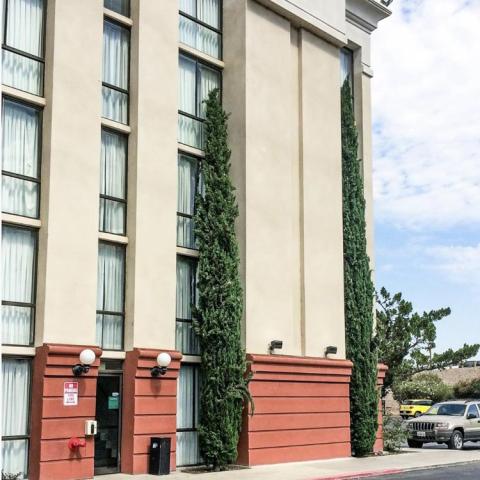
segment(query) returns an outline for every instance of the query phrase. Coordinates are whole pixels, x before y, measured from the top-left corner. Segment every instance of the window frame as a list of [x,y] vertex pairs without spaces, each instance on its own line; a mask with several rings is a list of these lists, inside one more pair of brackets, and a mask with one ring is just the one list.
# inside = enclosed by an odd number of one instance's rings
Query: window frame
[[127,96],[127,116],[125,124],[116,120],[103,116],[103,104],[102,107],[101,118],[123,125],[130,125],[130,98],[131,76],[131,43],[132,31],[130,26],[109,16],[105,15],[103,17],[103,26],[102,35],[103,35],[105,22],[108,22],[124,29],[128,32],[128,58],[127,81],[127,88],[126,90],[120,87],[111,84],[103,80],[103,36],[102,37],[102,90],[104,87],[124,94]]
[[37,288],[38,284],[38,252],[39,240],[38,236],[39,228],[16,224],[9,222],[2,222],[2,236],[4,227],[26,230],[34,233],[34,256],[32,268],[32,303],[28,303],[4,300],[3,297],[3,291],[2,293],[1,306],[13,306],[31,308],[31,318],[29,342],[28,345],[4,343],[1,343],[2,346],[14,346],[29,347],[34,346],[35,337],[36,317]]
[[[102,315],[102,330],[101,341],[99,347],[104,350],[113,351],[123,351],[125,346],[125,319],[126,315],[125,311],[126,291],[126,270],[127,246],[123,244],[106,240],[99,240],[98,245],[97,263],[99,256],[99,250],[100,244],[106,244],[111,245],[122,248],[123,254],[123,283],[122,287],[123,291],[122,312],[116,312],[105,310],[100,310],[96,309],[96,315]],[[122,324],[121,347],[116,349],[112,348],[107,348],[109,349],[103,347],[104,328],[104,315],[116,316],[122,318]],[[97,272],[97,283],[98,281],[98,274]]]
[[195,62],[195,106],[196,114],[191,114],[182,110],[178,107],[178,115],[182,115],[194,120],[204,123],[205,119],[198,115],[197,109],[199,105],[199,93],[201,82],[200,66],[203,66],[215,71],[219,74],[219,83],[220,97],[220,101],[222,104],[223,96],[223,70],[217,66],[212,64],[189,53],[180,50],[179,55],[179,66],[180,64],[180,59],[182,56],[187,58],[187,59]]
[[[179,161],[179,157],[183,156],[195,161],[197,164],[196,168],[195,183],[195,199],[200,192],[199,189],[200,187],[201,169],[202,158],[179,150],[177,154],[177,174],[178,176]],[[199,251],[198,246],[191,247],[185,246],[179,244],[178,233],[178,217],[186,218],[192,220],[193,224],[193,219],[195,214],[189,214],[182,212],[178,211],[178,197],[180,190],[177,185],[177,212],[176,210],[177,223],[176,227],[177,229],[176,246],[179,248],[183,248],[197,252]],[[196,203],[194,199],[194,213],[196,208]],[[196,239],[195,234],[194,235],[194,244]]]
[[[219,27],[217,28],[183,11],[179,7],[179,15],[187,19],[196,23],[201,26],[210,30],[219,35],[219,55],[218,60],[223,60],[223,25],[224,21],[223,14],[223,0],[219,0]],[[187,44],[184,44],[200,52],[205,55],[212,56],[191,46]],[[196,11],[198,11],[198,0],[195,0]],[[211,57],[214,58],[218,57]]]
[[[28,401],[27,427],[25,435],[4,436],[3,434],[0,438],[2,442],[6,441],[25,440],[27,441],[27,461],[26,474],[25,479],[28,479],[29,475],[30,444],[31,438],[31,424],[32,402],[33,376],[33,358],[28,356],[12,354],[2,354],[2,363],[5,358],[16,360],[21,360],[25,361],[29,364]],[[2,408],[2,416],[3,414],[3,406]]]
[[[355,51],[350,48],[346,47],[342,47],[340,50],[340,56],[345,55],[343,56],[348,56],[349,60],[349,66],[351,75],[348,75],[347,78],[350,77],[349,83],[350,85],[352,100],[353,104],[355,103],[355,99],[354,94],[355,86],[354,77],[355,73],[354,69],[355,61]],[[341,89],[343,86],[343,82],[341,82],[340,87]]]
[[126,153],[125,160],[125,183],[124,187],[125,191],[125,199],[123,199],[103,194],[102,194],[100,190],[99,197],[99,213],[101,206],[101,201],[102,199],[111,201],[121,203],[125,206],[124,211],[124,232],[119,234],[106,231],[106,230],[98,228],[100,232],[120,236],[127,236],[127,219],[128,197],[128,175],[129,153],[129,135],[127,134],[106,126],[101,126],[101,132],[106,131],[122,137],[124,138],[126,143],[125,148]]
[[7,35],[7,27],[8,7],[10,0],[4,0],[3,7],[3,26],[2,49],[7,51],[24,57],[42,64],[41,92],[38,94],[26,91],[16,87],[8,86],[17,90],[37,96],[44,97],[45,65],[46,39],[46,26],[47,14],[48,0],[42,0],[43,5],[42,20],[42,57],[37,56],[10,46],[6,43]]
[[[201,382],[200,376],[201,374],[201,363],[188,361],[181,362],[180,370],[183,367],[190,367],[194,369],[192,395],[189,397],[192,401],[193,406],[192,411],[193,412],[192,419],[192,427],[184,427],[180,428],[176,427],[176,433],[191,433],[198,432],[198,425],[196,428],[195,426],[200,416]],[[177,466],[183,467],[187,467],[199,465],[200,463],[194,464],[183,464]],[[195,407],[198,400],[198,413]],[[197,382],[198,383],[198,393],[197,391]],[[197,392],[199,397],[197,399]]]
[[[191,303],[191,307],[194,307],[196,303],[198,290],[197,280],[198,268],[198,258],[182,254],[177,252],[176,259],[176,263],[180,257],[183,261],[187,261],[194,268],[193,275],[195,282],[194,288],[192,294]],[[187,323],[191,325],[193,330],[193,324],[195,317],[192,310],[192,315],[190,319],[178,317],[176,311],[175,318],[175,332],[178,323]],[[199,357],[202,353],[188,352],[182,352],[181,345],[177,345],[176,336],[175,334],[175,349],[179,350],[184,356],[188,356]],[[176,290],[176,297],[178,293]]]
[[127,14],[123,14],[105,6],[105,0],[103,0],[103,7],[109,11],[113,12],[118,15],[120,15],[127,18],[131,18],[131,0],[128,1],[128,12]]
[[43,116],[44,108],[21,99],[8,95],[2,95],[2,103],[1,108],[2,122],[3,124],[4,106],[6,101],[19,104],[35,110],[38,114],[38,125],[37,166],[38,178],[31,177],[4,170],[2,165],[1,173],[3,178],[4,175],[9,177],[28,182],[34,183],[38,185],[37,212],[36,216],[32,217],[4,211],[2,205],[2,213],[5,213],[26,218],[38,219],[40,218],[41,204],[41,169],[42,165],[43,131]]

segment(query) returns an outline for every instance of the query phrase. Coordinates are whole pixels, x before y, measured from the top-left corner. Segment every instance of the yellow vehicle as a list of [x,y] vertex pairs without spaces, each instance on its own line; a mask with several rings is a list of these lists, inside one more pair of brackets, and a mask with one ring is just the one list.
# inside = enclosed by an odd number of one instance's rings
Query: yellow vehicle
[[424,399],[408,399],[403,401],[400,407],[400,414],[403,419],[408,419],[408,418],[421,416],[429,410],[433,404],[432,400]]

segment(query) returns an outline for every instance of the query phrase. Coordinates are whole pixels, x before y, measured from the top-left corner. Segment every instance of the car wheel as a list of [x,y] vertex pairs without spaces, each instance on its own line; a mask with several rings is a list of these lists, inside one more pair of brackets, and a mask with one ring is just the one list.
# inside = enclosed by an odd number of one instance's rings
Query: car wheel
[[422,448],[423,446],[423,442],[416,441],[414,440],[409,440],[411,439],[407,440],[408,446],[411,448]]
[[414,417],[416,418],[422,415],[421,412],[415,412]]
[[458,430],[454,430],[454,431],[450,439],[447,443],[449,449],[460,450],[462,450],[464,442],[464,438],[462,432]]

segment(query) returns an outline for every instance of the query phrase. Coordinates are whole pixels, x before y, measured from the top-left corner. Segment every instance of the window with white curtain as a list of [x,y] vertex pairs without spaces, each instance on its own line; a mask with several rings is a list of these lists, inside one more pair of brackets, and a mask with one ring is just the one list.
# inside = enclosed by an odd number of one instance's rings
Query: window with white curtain
[[130,31],[126,28],[117,23],[110,20],[104,20],[103,45],[103,71],[102,94],[102,113],[103,117],[125,124],[128,123],[129,56]]
[[342,87],[347,78],[351,88],[353,89],[353,54],[352,50],[343,47],[340,51],[340,57],[341,77],[340,82]]
[[125,16],[130,16],[130,1],[128,0],[104,0],[104,7],[115,12]]
[[125,250],[124,246],[100,241],[98,259],[97,289],[96,341],[98,345],[107,350],[121,350],[123,346],[124,310],[125,268]]
[[100,204],[99,227],[100,231],[116,234],[125,235],[126,231],[126,185],[127,163],[127,137],[123,135],[107,129],[102,129],[101,142],[101,164],[100,187]]
[[9,86],[37,95],[43,95],[44,59],[44,32],[46,0],[3,0],[4,24],[2,54],[2,83]]
[[199,400],[201,387],[200,366],[195,364],[188,364],[182,363],[180,370],[177,386],[177,423],[176,446],[176,460],[177,466],[181,466],[196,465],[201,463],[198,438],[199,408]]
[[216,58],[221,58],[221,0],[180,0],[180,6],[179,37],[181,42],[204,53]]
[[35,307],[36,264],[37,236],[36,231],[27,228],[7,225],[2,225],[2,344],[27,346],[33,343]]
[[24,103],[4,98],[3,103],[2,119],[3,123],[2,136],[2,211],[8,213],[34,218],[39,218],[40,163],[40,156],[41,144],[40,133],[41,111]]
[[208,95],[213,89],[221,87],[221,75],[220,71],[208,66],[189,56],[181,54],[179,58],[179,123],[178,140],[180,143],[202,149],[204,142],[203,121],[205,117],[205,106],[204,102],[208,97]]
[[176,282],[176,348],[183,353],[189,355],[200,355],[200,348],[198,338],[193,328],[193,322],[192,307],[196,304],[197,296],[196,259],[184,256],[177,255]]
[[195,239],[193,218],[195,206],[195,199],[200,187],[199,168],[199,161],[194,157],[180,153],[178,156],[178,188],[177,211],[177,245],[184,248],[195,249],[197,248]]
[[9,474],[20,474],[19,478],[23,479],[27,477],[29,436],[29,416],[31,373],[31,367],[30,360],[23,358],[4,357],[2,359],[2,457],[3,461],[2,472]]

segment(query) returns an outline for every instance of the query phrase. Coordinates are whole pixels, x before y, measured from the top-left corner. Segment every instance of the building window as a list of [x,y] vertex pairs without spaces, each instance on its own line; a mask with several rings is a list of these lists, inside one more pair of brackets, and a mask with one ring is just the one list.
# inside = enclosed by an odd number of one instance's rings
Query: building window
[[197,295],[196,260],[193,258],[177,255],[176,288],[176,348],[186,355],[200,355],[200,348],[198,338],[193,329],[193,323],[192,308],[196,303]]
[[177,413],[176,460],[177,466],[198,465],[201,461],[198,439],[199,401],[201,385],[200,366],[192,364],[182,364],[180,370],[177,388]]
[[35,308],[36,258],[37,242],[37,232],[27,228],[7,225],[3,225],[2,232],[2,343],[10,345],[22,345],[27,346],[33,343]]
[[126,28],[110,20],[104,20],[103,48],[103,80],[102,84],[103,112],[103,117],[125,124],[128,124],[128,92],[129,70],[129,53],[130,31]]
[[209,92],[214,89],[221,87],[221,72],[185,55],[180,55],[179,62],[179,68],[180,72],[179,79],[179,142],[197,148],[202,149],[204,144],[203,121],[205,117],[205,104],[203,103],[208,97]]
[[2,454],[3,461],[2,473],[15,475],[19,473],[22,479],[27,478],[29,435],[29,416],[31,373],[30,360],[3,356],[2,361]]
[[115,12],[128,17],[130,16],[130,1],[128,0],[104,0],[104,7]]
[[99,218],[100,222],[99,227],[100,231],[116,234],[125,235],[126,231],[126,185],[127,163],[127,137],[106,129],[102,129],[101,159],[100,210]]
[[215,58],[221,58],[221,0],[180,0],[180,13],[179,32],[180,42],[185,44]]
[[199,161],[194,157],[183,154],[178,154],[178,189],[177,212],[177,245],[184,248],[197,249],[194,231],[194,225],[193,218],[195,207],[195,199],[201,185],[201,180],[199,177]]
[[341,82],[342,87],[347,78],[353,93],[353,54],[352,50],[343,47],[340,51]]
[[2,171],[2,211],[8,213],[34,218],[39,218],[40,163],[41,149],[40,138],[41,112],[36,108],[8,99],[3,99],[3,108],[2,155],[3,160]]
[[110,243],[100,242],[98,259],[97,292],[96,341],[101,348],[108,350],[122,350],[123,346],[124,310],[125,268],[125,248],[121,245],[117,245]]
[[43,95],[44,59],[44,44],[45,4],[44,0],[4,0],[4,30],[2,60],[3,76],[3,84],[37,95]]

